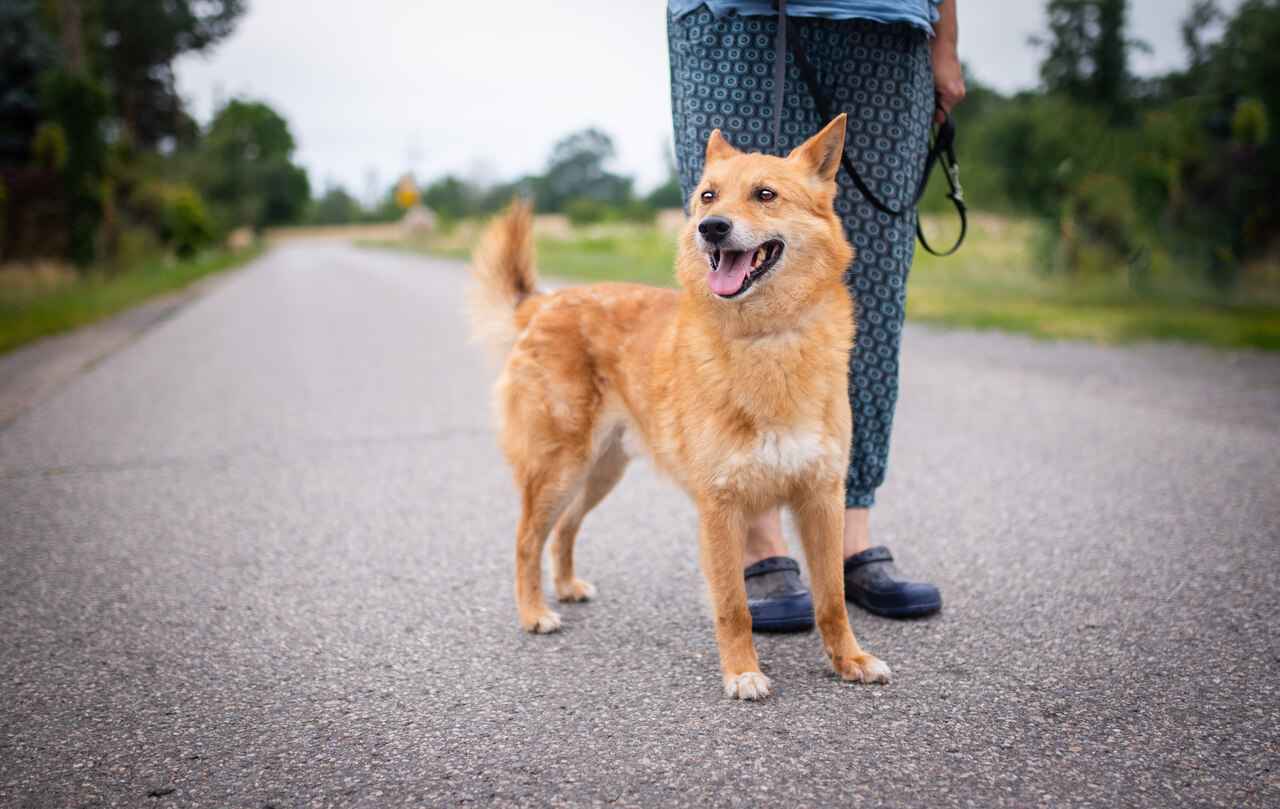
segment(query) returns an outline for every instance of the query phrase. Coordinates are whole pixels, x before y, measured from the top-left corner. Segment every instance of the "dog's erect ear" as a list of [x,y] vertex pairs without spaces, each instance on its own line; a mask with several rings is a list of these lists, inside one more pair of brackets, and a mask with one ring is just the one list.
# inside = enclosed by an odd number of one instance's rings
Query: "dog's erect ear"
[[705,163],[709,165],[718,160],[725,159],[740,154],[724,137],[719,129],[714,129],[708,139],[706,148]]
[[833,181],[839,169],[845,141],[846,115],[841,113],[817,134],[791,152],[786,159],[801,161],[808,166],[813,173],[824,181]]

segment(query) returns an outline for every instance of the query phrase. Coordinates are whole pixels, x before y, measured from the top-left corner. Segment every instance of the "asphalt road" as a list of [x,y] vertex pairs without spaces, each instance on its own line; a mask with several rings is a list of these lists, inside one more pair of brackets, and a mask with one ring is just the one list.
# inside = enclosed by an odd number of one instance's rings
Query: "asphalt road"
[[487,363],[464,339],[462,265],[333,245],[282,246],[103,361],[0,431],[0,807],[265,807],[445,805],[938,806],[1277,806],[1280,789],[1280,357],[1161,345],[1109,348],[910,327],[892,467],[873,526],[909,571],[940,583],[947,605],[941,617],[904,624],[852,612],[859,640],[894,667],[890,687],[842,685],[827,670],[817,635],[759,638],[758,647],[778,694],[759,705],[724,698],[697,558],[692,507],[643,463],[585,525],[579,553],[581,571],[600,588],[598,602],[564,606],[562,633],[532,637],[517,630],[510,586],[517,501],[490,432]]

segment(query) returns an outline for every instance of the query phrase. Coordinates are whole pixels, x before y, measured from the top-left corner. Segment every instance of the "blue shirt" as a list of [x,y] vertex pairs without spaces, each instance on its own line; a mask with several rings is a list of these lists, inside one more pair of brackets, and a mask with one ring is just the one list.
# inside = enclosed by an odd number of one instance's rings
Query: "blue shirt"
[[[932,23],[939,18],[937,7],[943,0],[787,0],[787,13],[789,17],[813,17],[842,20],[849,19],[864,19],[884,23],[906,22],[933,34]],[[731,13],[743,16],[775,16],[776,11],[771,0],[668,0],[668,10],[678,17],[696,9],[705,3],[716,16],[725,16]]]

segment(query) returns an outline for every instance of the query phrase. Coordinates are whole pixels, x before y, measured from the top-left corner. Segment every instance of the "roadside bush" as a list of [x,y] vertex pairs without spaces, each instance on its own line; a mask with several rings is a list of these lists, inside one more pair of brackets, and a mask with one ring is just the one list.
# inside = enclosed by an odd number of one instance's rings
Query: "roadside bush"
[[1011,202],[1028,208],[1040,215],[1057,217],[1064,199],[1087,174],[1102,172],[1119,174],[1132,164],[1142,147],[1136,135],[1109,127],[1102,113],[1057,97],[1043,96],[1011,104],[995,114],[990,126],[987,147],[1003,166],[1005,187]]
[[567,202],[564,207],[564,212],[573,225],[578,226],[597,224],[606,220],[609,214],[609,206],[601,201],[583,197],[578,197]]
[[619,204],[612,204],[589,198],[581,197],[569,201],[563,210],[573,226],[581,226],[611,222],[623,222],[641,224],[652,224],[656,216],[656,210],[644,200],[635,199]]
[[216,231],[213,220],[201,196],[189,185],[151,181],[143,184],[134,195],[131,206],[139,225],[149,228],[156,234],[159,242],[182,258],[188,257],[215,241]]
[[162,249],[154,231],[149,228],[141,226],[131,226],[121,229],[116,239],[114,256],[112,258],[112,265],[118,270],[129,270],[155,258]]
[[319,225],[329,225],[348,224],[360,221],[363,214],[360,203],[341,187],[330,187],[319,199],[312,201],[305,220],[308,224]]
[[615,207],[611,211],[612,217],[623,221],[641,224],[652,224],[656,216],[656,209],[645,201],[637,199]]
[[172,186],[165,205],[161,235],[164,241],[169,244],[178,256],[186,258],[207,246],[215,239],[212,221],[200,195],[188,185]]
[[37,129],[33,137],[31,149],[33,160],[38,166],[60,172],[66,167],[68,156],[68,145],[65,131],[60,124],[50,122],[43,122]]
[[655,210],[662,209],[683,208],[684,202],[680,185],[677,177],[673,173],[664,184],[656,188],[647,195],[645,199],[649,207]]
[[1093,275],[1112,274],[1127,265],[1138,251],[1141,241],[1137,233],[1139,219],[1129,182],[1111,174],[1092,174],[1083,178],[1071,192],[1064,209],[1061,233],[1064,268],[1077,273]]
[[1265,105],[1257,99],[1247,98],[1238,102],[1232,117],[1232,135],[1235,142],[1240,145],[1254,147],[1259,146],[1267,141],[1269,132],[1269,121]]

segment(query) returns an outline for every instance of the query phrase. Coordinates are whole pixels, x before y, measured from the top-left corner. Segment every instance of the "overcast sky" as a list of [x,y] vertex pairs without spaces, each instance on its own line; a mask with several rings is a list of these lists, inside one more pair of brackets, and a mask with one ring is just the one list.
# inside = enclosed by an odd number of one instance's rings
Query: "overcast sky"
[[[298,157],[318,189],[336,181],[363,198],[375,180],[380,192],[407,169],[423,181],[450,171],[487,182],[541,169],[552,144],[565,132],[596,125],[612,135],[620,153],[614,169],[637,176],[641,189],[657,184],[663,177],[662,151],[671,138],[664,5],[660,0],[624,0],[617,2],[498,0],[464,3],[397,0],[252,0],[235,33],[207,55],[185,57],[176,65],[180,88],[199,121],[206,122],[214,106],[232,95],[265,100],[288,118],[299,147]],[[980,80],[1006,91],[1035,86],[1039,55],[1025,44],[1028,35],[1043,30],[1043,3],[1038,0],[959,0],[962,57]],[[1131,0],[1131,33],[1152,44],[1152,55],[1138,55],[1133,69],[1143,74],[1167,70],[1184,60],[1177,27],[1193,0]]]

